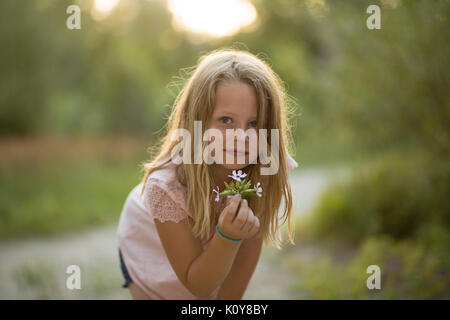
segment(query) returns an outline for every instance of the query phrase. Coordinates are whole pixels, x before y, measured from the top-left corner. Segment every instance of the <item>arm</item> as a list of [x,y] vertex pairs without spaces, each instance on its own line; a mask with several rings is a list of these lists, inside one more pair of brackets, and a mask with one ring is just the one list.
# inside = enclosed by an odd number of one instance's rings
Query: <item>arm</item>
[[222,238],[216,233],[211,240],[207,248],[203,251],[200,241],[192,235],[190,226],[186,218],[178,223],[169,221],[163,222],[155,220],[155,224],[164,248],[166,252],[171,265],[178,278],[189,291],[196,296],[203,297],[209,296],[224,280],[230,270],[241,243],[228,241]]
[[181,208],[179,204],[175,202],[176,198],[162,181],[149,179],[146,183],[144,205],[152,214],[157,232],[172,269],[180,281],[193,295],[203,297],[209,296],[224,280],[230,269],[241,243],[227,241],[216,234],[211,240],[207,248],[203,249],[200,239],[195,238],[192,232],[192,226],[193,222],[185,210]]
[[215,289],[221,285],[229,273],[231,269],[236,256],[242,243],[231,242],[222,238],[216,233],[206,249],[192,264],[189,269],[188,278],[188,284],[192,287],[196,287],[201,296],[209,296]]
[[[152,212],[158,234],[172,268],[183,285],[194,295],[201,297],[207,297],[222,284],[229,273],[242,242],[232,242],[222,238],[218,233],[214,235],[206,249],[203,250],[200,240],[194,237],[185,211],[177,206],[173,199],[168,198],[168,193],[155,183],[149,185],[146,201],[149,208]],[[218,223],[238,238],[242,235],[254,235],[259,227],[259,221],[248,208],[247,202],[242,202],[239,194],[233,198],[230,203],[222,212]],[[243,229],[244,225],[248,227]]]
[[[232,242],[222,238],[217,232],[210,245],[200,257],[195,260],[189,271],[196,275],[193,282],[203,284],[203,289],[207,288],[208,296],[214,290],[220,287],[228,276],[233,278],[233,283],[238,283],[239,286],[244,286],[239,289],[243,293],[254,270],[257,260],[248,259],[248,256],[255,256],[255,248],[256,250],[256,256],[259,257],[260,249],[257,245],[259,241],[254,239],[261,235],[259,219],[254,215],[245,200],[241,202],[241,196],[237,194],[223,211],[219,219],[218,225],[229,231],[236,238],[245,238],[244,242]],[[235,261],[238,251],[240,258],[236,266]],[[241,267],[245,270],[243,276],[233,277],[241,274]],[[233,265],[235,270],[232,275],[228,275]],[[247,243],[243,249],[241,244]],[[208,252],[210,248],[213,252]]]
[[255,236],[254,238],[244,240],[235,259],[230,272],[221,286],[216,300],[241,300],[247,288],[249,282],[253,274],[260,256],[262,247],[263,239]]

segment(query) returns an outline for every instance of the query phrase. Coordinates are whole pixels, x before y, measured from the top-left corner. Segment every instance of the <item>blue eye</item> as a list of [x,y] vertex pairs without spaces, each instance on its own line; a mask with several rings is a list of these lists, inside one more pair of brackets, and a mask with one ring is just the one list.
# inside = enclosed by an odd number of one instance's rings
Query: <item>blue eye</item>
[[227,124],[229,124],[231,122],[231,118],[227,117],[222,117],[219,119],[222,123]]
[[250,125],[255,128],[257,127],[257,121],[253,121],[249,123],[251,124]]

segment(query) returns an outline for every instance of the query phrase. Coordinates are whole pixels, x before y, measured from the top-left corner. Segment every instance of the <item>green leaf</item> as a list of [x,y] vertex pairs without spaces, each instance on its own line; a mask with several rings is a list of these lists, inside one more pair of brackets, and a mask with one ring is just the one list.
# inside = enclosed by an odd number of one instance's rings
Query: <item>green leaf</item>
[[256,191],[255,189],[249,189],[245,190],[239,193],[243,196],[257,196]]
[[237,193],[233,190],[226,190],[218,194],[221,196],[228,195],[233,195]]

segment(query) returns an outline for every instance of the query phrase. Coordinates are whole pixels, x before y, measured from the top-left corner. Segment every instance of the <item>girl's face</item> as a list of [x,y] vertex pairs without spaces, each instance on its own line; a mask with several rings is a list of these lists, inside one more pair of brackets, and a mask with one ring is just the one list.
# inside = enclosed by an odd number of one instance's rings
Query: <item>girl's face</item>
[[[245,150],[237,142],[237,138],[233,137],[234,143],[234,150],[227,150],[226,129],[242,129],[244,132],[248,130],[255,130],[255,135],[257,135],[257,97],[253,88],[247,84],[242,82],[222,83],[218,85],[216,92],[216,99],[214,109],[209,128],[219,129],[222,134],[223,148],[223,160],[221,165],[227,169],[233,170],[242,169],[255,161],[258,154],[258,141],[256,138],[256,143],[249,143],[250,139],[244,136],[239,141],[245,141]],[[238,164],[238,155],[242,157],[245,153],[245,164]],[[232,163],[226,163],[227,152],[229,158],[233,159]],[[254,151],[250,153],[250,147]],[[250,160],[249,155],[253,156]]]

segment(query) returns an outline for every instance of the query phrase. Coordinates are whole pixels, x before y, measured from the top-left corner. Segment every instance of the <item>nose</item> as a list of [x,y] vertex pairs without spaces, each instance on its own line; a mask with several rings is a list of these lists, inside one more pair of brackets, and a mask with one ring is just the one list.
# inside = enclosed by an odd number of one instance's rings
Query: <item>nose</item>
[[247,142],[248,140],[248,135],[246,133],[247,128],[244,126],[240,126],[234,130],[236,130],[235,142],[236,141],[243,142]]
[[248,151],[249,147],[249,139],[248,135],[245,134],[245,130],[241,131],[242,130],[239,130],[233,140],[234,140],[234,146],[235,150],[239,149],[244,148],[245,151]]

